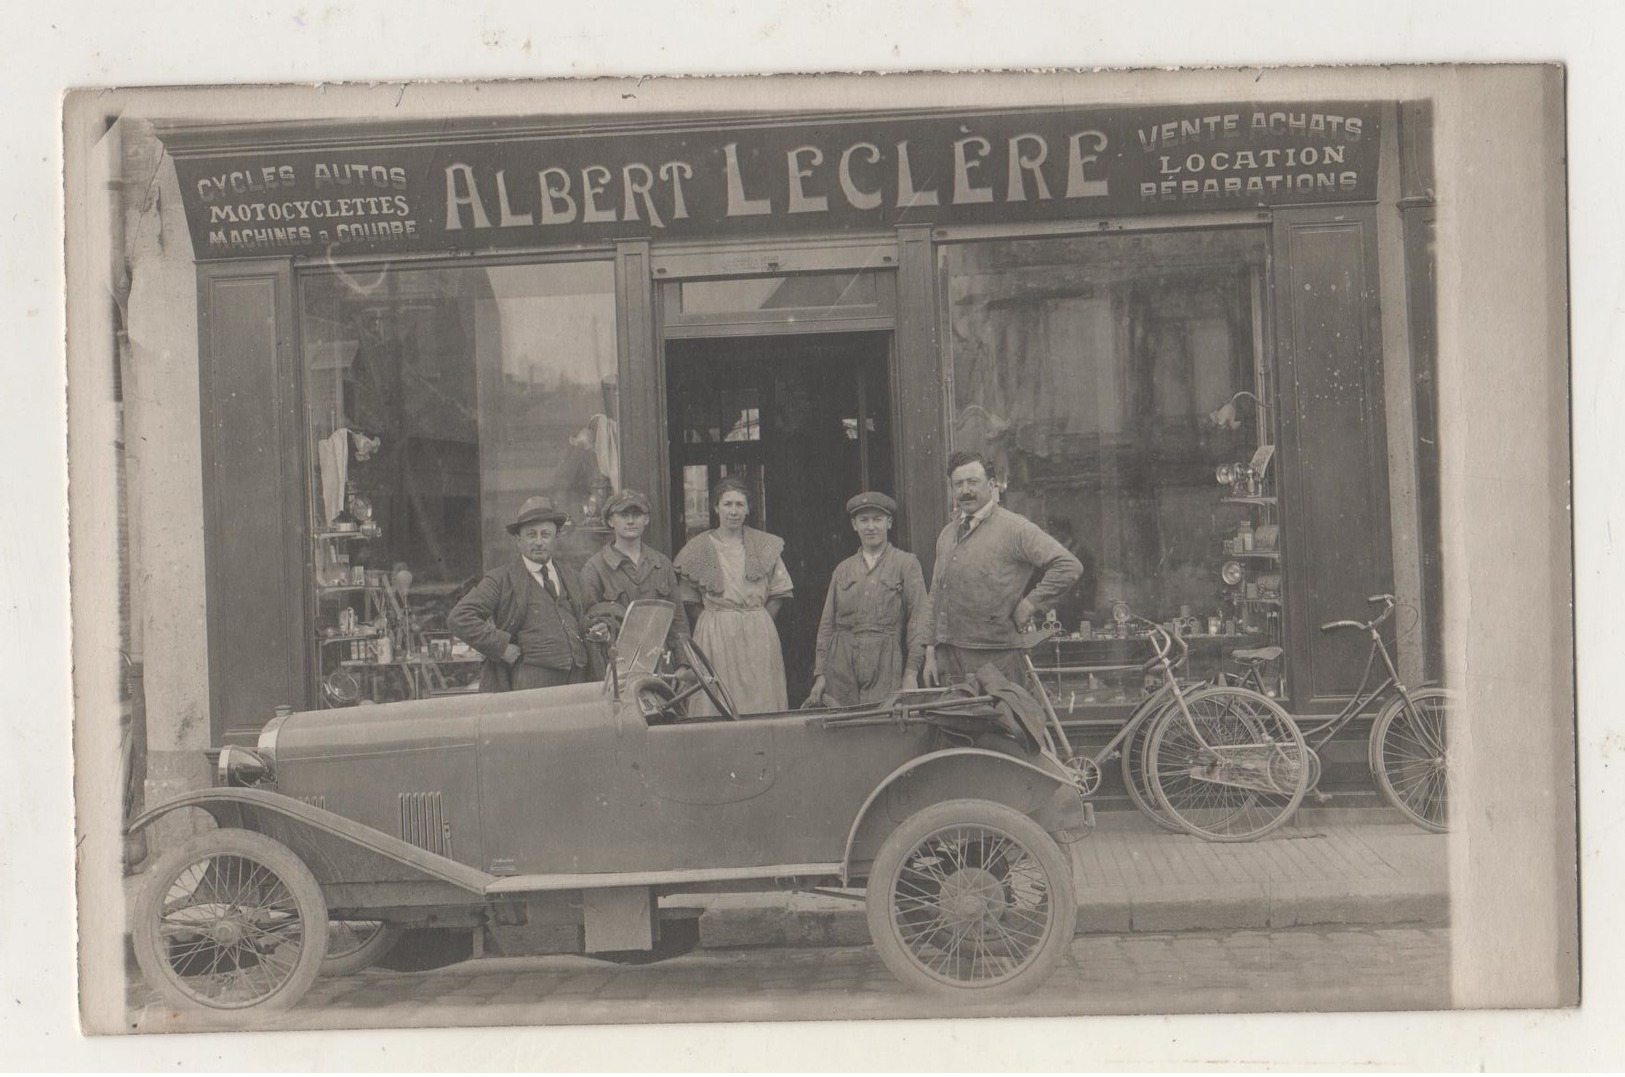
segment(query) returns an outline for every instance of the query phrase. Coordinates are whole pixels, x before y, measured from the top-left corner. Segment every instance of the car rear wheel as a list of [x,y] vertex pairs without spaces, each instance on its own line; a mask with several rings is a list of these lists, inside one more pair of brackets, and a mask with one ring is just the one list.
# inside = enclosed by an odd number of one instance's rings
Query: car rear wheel
[[329,922],[326,955],[321,966],[321,974],[325,976],[347,975],[370,967],[393,948],[400,938],[403,929],[384,921],[370,920],[337,920]]
[[1075,910],[1070,866],[1058,846],[1035,821],[1009,807],[992,802],[966,799],[939,803],[916,813],[896,828],[881,846],[867,883],[866,910],[869,931],[884,963],[901,982],[913,988],[961,997],[996,998],[1026,994],[1047,980],[1072,938]]
[[138,899],[132,933],[136,957],[147,983],[177,1009],[222,1017],[250,1009],[281,1010],[295,1005],[319,975],[326,949],[328,916],[322,893],[313,875],[288,848],[260,834],[237,829],[219,829],[198,835],[161,858],[149,874]]

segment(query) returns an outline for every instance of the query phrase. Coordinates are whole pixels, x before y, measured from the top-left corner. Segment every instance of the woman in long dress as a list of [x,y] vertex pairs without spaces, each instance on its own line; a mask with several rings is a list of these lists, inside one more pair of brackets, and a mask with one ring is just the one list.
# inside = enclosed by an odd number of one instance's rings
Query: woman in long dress
[[[703,606],[694,624],[693,640],[710,660],[740,714],[776,712],[788,710],[786,681],[781,646],[774,618],[782,603],[792,595],[792,582],[781,560],[783,539],[744,525],[749,511],[749,490],[741,480],[729,477],[719,482],[712,497],[719,527],[695,537],[679,552],[673,563],[680,578],[683,602]],[[717,713],[701,692],[690,703],[691,716]]]

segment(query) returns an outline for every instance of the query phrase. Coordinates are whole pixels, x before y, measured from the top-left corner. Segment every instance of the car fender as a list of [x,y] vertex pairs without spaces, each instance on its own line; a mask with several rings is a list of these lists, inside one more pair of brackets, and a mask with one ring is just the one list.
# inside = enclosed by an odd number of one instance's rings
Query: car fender
[[849,830],[841,864],[843,880],[851,881],[855,865],[870,861],[887,834],[906,817],[938,801],[971,797],[1001,803],[1030,816],[1049,832],[1084,826],[1084,813],[1077,787],[1069,778],[1020,758],[988,749],[963,747],[942,750],[917,757],[898,767],[875,787],[858,811]]
[[329,896],[342,899],[362,888],[376,893],[380,885],[399,892],[403,904],[478,902],[495,877],[324,809],[280,793],[254,788],[214,788],[181,795],[140,815],[129,824],[125,833],[135,834],[161,818],[184,809],[204,810],[221,828],[233,827],[259,832],[288,847],[307,866]]

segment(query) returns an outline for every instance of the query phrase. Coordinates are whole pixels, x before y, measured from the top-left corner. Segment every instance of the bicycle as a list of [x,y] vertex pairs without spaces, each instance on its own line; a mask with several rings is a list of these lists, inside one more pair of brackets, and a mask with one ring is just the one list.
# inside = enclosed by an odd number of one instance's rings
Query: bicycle
[[[1368,744],[1368,760],[1375,783],[1385,799],[1413,824],[1437,834],[1448,830],[1448,772],[1447,725],[1453,698],[1443,689],[1430,685],[1411,690],[1403,682],[1379,627],[1395,615],[1399,604],[1391,593],[1369,596],[1367,602],[1384,604],[1384,610],[1370,621],[1338,620],[1319,626],[1323,632],[1352,627],[1368,634],[1372,645],[1360,683],[1351,700],[1336,716],[1303,730],[1311,755],[1310,791],[1316,788],[1321,775],[1319,754],[1333,737],[1375,701],[1384,700],[1374,718]],[[1262,658],[1236,656],[1246,668],[1240,682],[1260,686]],[[1381,684],[1366,692],[1379,656],[1387,675]]]
[[[1174,673],[1189,651],[1176,626],[1172,633],[1146,621],[1170,700],[1158,712],[1146,748],[1145,770],[1158,805],[1186,831],[1207,840],[1225,842],[1257,840],[1283,825],[1300,805],[1309,785],[1310,754],[1296,722],[1279,704],[1262,693],[1236,685],[1211,685],[1190,690]],[[1176,644],[1182,653],[1177,661],[1170,656]]]
[[[1146,627],[1155,655],[1143,665],[1146,672],[1160,669],[1166,682],[1139,703],[1116,735],[1093,756],[1075,755],[1061,733],[1060,755],[1078,774],[1079,786],[1086,797],[1098,790],[1105,765],[1119,759],[1124,786],[1134,806],[1164,830],[1192,833],[1210,840],[1235,841],[1259,837],[1282,824],[1304,795],[1287,775],[1304,767],[1303,745],[1290,716],[1258,692],[1179,677],[1176,672],[1188,659],[1188,645],[1148,620],[1132,617]],[[1180,714],[1188,731],[1199,723],[1209,728],[1208,737],[1230,741],[1215,749],[1201,735],[1171,734],[1165,760],[1183,753],[1206,756],[1212,766],[1195,781],[1206,788],[1197,793],[1170,776],[1173,804],[1157,790],[1147,763],[1152,739],[1168,715]],[[1024,656],[1026,671],[1054,729],[1062,729],[1053,704],[1030,657]],[[1296,744],[1294,748],[1266,747],[1272,740]],[[1249,765],[1265,771],[1264,777],[1245,773]],[[1287,804],[1278,803],[1282,793],[1295,793]],[[1180,655],[1172,658],[1173,640],[1178,640]]]
[[[1132,804],[1162,829],[1180,833],[1184,828],[1157,803],[1144,770],[1145,747],[1155,718],[1172,699],[1170,688],[1164,685],[1139,703],[1117,733],[1093,756],[1077,755],[1066,737],[1052,700],[1029,653],[1022,655],[1026,673],[1055,733],[1055,748],[1062,759],[1076,774],[1081,794],[1086,798],[1098,791],[1106,765],[1117,759],[1120,764],[1122,779]],[[1157,662],[1153,659],[1144,665],[1148,672]],[[1184,682],[1193,688],[1197,682]]]

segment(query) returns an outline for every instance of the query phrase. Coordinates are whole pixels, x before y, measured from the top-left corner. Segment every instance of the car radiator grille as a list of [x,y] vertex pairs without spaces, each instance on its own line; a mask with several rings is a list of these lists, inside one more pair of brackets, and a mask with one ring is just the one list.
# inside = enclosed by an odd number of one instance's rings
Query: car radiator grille
[[404,841],[442,856],[451,856],[451,828],[444,812],[441,792],[400,793],[400,836]]

